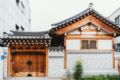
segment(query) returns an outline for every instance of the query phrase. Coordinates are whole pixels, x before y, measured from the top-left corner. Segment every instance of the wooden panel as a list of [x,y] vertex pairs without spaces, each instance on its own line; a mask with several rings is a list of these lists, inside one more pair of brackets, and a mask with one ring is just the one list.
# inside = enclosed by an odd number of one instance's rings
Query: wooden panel
[[91,38],[96,39],[112,39],[112,35],[111,34],[109,35],[110,34],[106,35],[102,34],[97,35],[91,34],[93,35],[87,34],[83,34],[85,35],[81,34],[83,35],[75,34],[77,35],[69,34],[65,37],[68,39],[82,39],[87,38],[85,39],[89,38],[93,39]]
[[9,78],[12,74],[11,65],[10,58],[11,54],[11,50],[9,46],[8,49],[8,54],[7,58],[8,56],[7,61],[7,65],[8,63],[7,70],[7,74]]
[[36,71],[38,74],[38,76],[45,76],[45,67],[46,69],[45,65],[46,61],[45,63],[46,59],[45,61],[45,55],[43,53],[41,56],[37,56],[36,60],[37,59],[36,63],[37,61],[36,69],[38,70]]
[[64,69],[68,68],[67,67],[67,56],[66,43],[66,36],[64,39],[64,47],[65,45],[64,52]]
[[45,49],[15,49],[10,51],[15,52],[35,52],[33,51],[38,52],[45,52]]
[[14,76],[18,76],[21,77],[28,76],[26,75],[30,74],[35,77],[36,76],[44,76],[45,74],[45,55],[46,54],[42,53],[38,52],[40,53],[36,52],[31,53],[29,52],[23,52],[25,53],[21,52],[22,53],[18,52],[16,53],[15,53],[11,56],[13,56],[13,59],[12,64],[13,62],[12,66],[12,70],[14,73],[13,77]]
[[46,58],[45,63],[46,61],[45,68],[46,66],[45,71],[45,76],[48,76],[48,48],[46,48],[46,55],[45,60]]

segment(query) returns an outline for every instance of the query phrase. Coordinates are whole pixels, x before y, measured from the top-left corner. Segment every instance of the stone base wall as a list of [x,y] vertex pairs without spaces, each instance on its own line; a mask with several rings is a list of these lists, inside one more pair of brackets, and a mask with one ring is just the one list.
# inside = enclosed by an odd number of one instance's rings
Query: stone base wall
[[48,77],[63,77],[64,73],[65,73],[64,66],[64,51],[58,51],[60,50],[56,51],[50,51],[49,49],[48,57],[49,55],[48,62]]
[[67,61],[68,69],[72,72],[74,67],[77,60],[81,60],[83,67],[84,75],[98,75],[105,74],[103,75],[108,74],[118,74],[117,69],[115,69],[113,68],[112,59],[112,51],[107,51],[99,52],[101,51],[96,52],[98,51],[94,52],[87,52],[89,51],[85,52],[81,51],[77,52],[67,51],[67,59],[68,63]]

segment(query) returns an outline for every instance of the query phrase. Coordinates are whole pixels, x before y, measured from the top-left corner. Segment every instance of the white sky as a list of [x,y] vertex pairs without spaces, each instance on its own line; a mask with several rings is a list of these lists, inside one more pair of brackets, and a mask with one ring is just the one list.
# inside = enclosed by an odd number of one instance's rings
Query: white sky
[[51,24],[55,23],[70,17],[75,15],[76,14],[77,14],[84,10],[88,7],[89,3],[92,2],[94,4],[93,7],[95,9],[99,12],[106,17],[108,17],[113,12],[120,7],[120,0],[30,0],[31,4],[31,20],[32,18],[31,27],[31,31],[39,31],[50,30],[48,29],[52,28]]

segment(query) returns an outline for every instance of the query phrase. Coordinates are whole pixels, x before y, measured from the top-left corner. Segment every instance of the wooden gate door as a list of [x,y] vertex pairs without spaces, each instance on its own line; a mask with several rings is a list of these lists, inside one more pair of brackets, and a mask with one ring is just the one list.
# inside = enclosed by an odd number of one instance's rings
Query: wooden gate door
[[16,53],[12,55],[13,59],[12,64],[12,75],[18,77],[31,76],[35,77],[38,76],[45,76],[45,64],[46,60],[45,62],[46,58],[45,60],[45,54],[44,53],[40,53],[36,52],[38,53],[34,52],[36,53],[32,52],[34,53],[29,52],[23,53],[24,52],[19,53],[21,52],[17,53]]

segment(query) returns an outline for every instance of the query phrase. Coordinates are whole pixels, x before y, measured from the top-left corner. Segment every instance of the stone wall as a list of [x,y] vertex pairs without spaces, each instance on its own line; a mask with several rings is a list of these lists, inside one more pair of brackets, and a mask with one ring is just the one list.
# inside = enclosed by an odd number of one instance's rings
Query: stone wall
[[48,59],[48,77],[63,77],[65,71],[64,70],[64,51],[59,49],[57,50],[58,49],[54,49],[56,50],[50,49],[48,53],[49,58]]
[[68,69],[72,70],[71,71],[71,73],[77,60],[81,60],[83,66],[84,74],[87,75],[93,75],[108,74],[118,74],[116,69],[113,68],[112,61],[112,52],[110,51],[101,51],[93,52],[89,51],[88,53],[88,51],[84,52],[86,51],[82,51],[76,52],[69,51],[67,52],[68,54],[67,59],[68,63],[67,61]]

